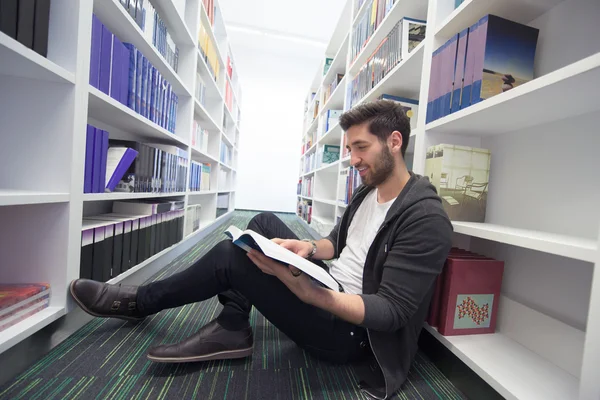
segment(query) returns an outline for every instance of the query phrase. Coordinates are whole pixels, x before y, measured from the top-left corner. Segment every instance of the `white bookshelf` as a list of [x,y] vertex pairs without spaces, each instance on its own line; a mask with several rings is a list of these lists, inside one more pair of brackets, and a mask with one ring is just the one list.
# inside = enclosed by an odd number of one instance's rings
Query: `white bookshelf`
[[[114,278],[110,282],[119,282],[153,263],[180,253],[191,246],[201,233],[227,218],[235,208],[236,171],[240,122],[225,106],[226,61],[230,54],[227,33],[216,1],[218,22],[211,28],[202,0],[151,0],[179,48],[179,64],[177,73],[145,36],[118,0],[82,0],[77,2],[55,1],[51,2],[48,56],[43,57],[0,32],[0,119],[3,125],[0,140],[0,163],[5,173],[0,175],[0,216],[2,220],[0,248],[0,283],[49,282],[52,288],[49,307],[2,332],[0,336],[0,354],[69,312],[74,305],[68,294],[68,283],[79,276],[82,217],[111,211],[112,201],[144,199],[183,199],[185,206],[200,205],[200,228],[190,233],[182,240]],[[187,151],[189,161],[211,163],[210,190],[166,193],[83,193],[86,127],[88,123],[108,131],[111,139],[122,139],[170,146]],[[89,84],[92,13],[123,42],[133,43],[171,84],[179,98],[175,133],[170,132],[140,115]],[[199,51],[198,40],[201,19],[218,51],[220,70],[218,80],[209,80],[209,70]],[[194,119],[209,132],[208,146],[205,150],[192,145],[192,129]],[[207,87],[206,101],[204,106],[195,97],[196,72],[201,75]],[[232,150],[228,164],[221,162],[221,149],[226,146]],[[236,79],[234,97],[239,108],[241,91]],[[223,117],[229,119],[226,130],[222,124]],[[225,178],[219,187],[219,175]],[[185,219],[184,226],[192,222]]]
[[[317,129],[317,135],[313,145],[300,156],[299,179],[312,179],[312,196],[298,196],[298,200],[312,203],[312,226],[323,236],[328,235],[330,226],[342,216],[348,206],[338,198],[339,172],[350,165],[350,157],[306,171],[304,160],[327,144],[344,146],[344,134],[338,125],[322,133],[318,120],[327,109],[348,109],[346,94],[350,83],[381,41],[402,17],[427,20],[427,37],[356,104],[372,101],[384,93],[417,99],[419,103],[417,121],[412,130],[406,158],[411,160],[414,173],[424,175],[426,150],[430,146],[447,143],[491,149],[492,161],[485,223],[453,221],[455,245],[505,261],[505,268],[496,333],[485,335],[444,336],[429,326],[424,327],[485,381],[507,399],[566,399],[597,400],[600,396],[600,382],[597,378],[597,366],[600,361],[600,274],[595,273],[600,264],[600,182],[598,178],[600,138],[596,130],[600,123],[600,96],[596,88],[600,80],[600,44],[592,38],[600,37],[600,3],[594,0],[466,0],[455,9],[453,0],[398,0],[354,61],[351,56],[352,27],[367,10],[367,2],[354,14],[355,0],[348,0],[345,5],[323,58],[333,58],[332,69],[323,77],[323,61],[319,65],[308,92],[317,94],[307,103],[302,143]],[[432,53],[454,35],[476,22],[486,14],[492,14],[540,29],[535,61],[535,79],[511,90],[427,124],[426,116]],[[331,107],[330,101],[323,102],[323,94],[335,73],[344,73],[344,77],[334,94],[342,93],[343,107]],[[313,120],[314,108],[318,101],[319,111]]]

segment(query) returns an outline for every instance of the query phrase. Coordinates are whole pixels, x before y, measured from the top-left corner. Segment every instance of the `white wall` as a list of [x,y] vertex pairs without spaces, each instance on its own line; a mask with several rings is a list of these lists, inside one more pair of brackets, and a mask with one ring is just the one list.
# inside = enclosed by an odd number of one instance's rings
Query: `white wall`
[[[263,43],[261,48],[245,46],[248,34],[241,38],[239,33],[230,32],[233,37],[232,48],[238,67],[242,89],[241,124],[237,181],[236,208],[244,209],[294,212],[296,204],[296,192],[299,167],[303,117],[304,99],[311,81],[315,74],[323,49],[317,47],[296,53],[277,51]],[[268,42],[267,38],[260,42]]]

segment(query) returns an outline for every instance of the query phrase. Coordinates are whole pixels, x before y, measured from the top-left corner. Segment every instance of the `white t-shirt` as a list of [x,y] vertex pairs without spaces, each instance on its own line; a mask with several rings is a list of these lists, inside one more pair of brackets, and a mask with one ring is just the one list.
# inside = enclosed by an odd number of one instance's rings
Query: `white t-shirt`
[[346,244],[338,259],[333,261],[330,270],[330,274],[343,286],[345,293],[356,294],[362,294],[362,285],[364,265],[366,260],[367,254],[379,228],[384,221],[387,213],[395,199],[389,201],[381,204],[377,202],[377,188],[368,193],[356,212],[351,222],[348,232]]

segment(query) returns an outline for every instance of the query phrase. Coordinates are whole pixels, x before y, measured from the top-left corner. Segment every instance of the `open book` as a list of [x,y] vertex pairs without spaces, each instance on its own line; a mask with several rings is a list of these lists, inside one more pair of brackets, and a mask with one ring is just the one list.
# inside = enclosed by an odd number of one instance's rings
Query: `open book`
[[271,258],[283,263],[294,266],[334,291],[340,291],[341,288],[337,281],[325,270],[319,266],[277,244],[254,231],[250,230],[241,231],[240,229],[232,225],[225,232],[232,240],[234,244],[247,251],[254,249],[259,251]]

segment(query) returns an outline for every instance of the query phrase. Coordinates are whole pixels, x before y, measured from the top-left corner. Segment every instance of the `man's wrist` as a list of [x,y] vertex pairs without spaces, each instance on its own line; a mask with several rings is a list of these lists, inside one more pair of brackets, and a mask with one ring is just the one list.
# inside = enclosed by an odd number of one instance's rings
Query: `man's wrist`
[[317,252],[317,246],[315,241],[310,239],[303,239],[303,241],[309,243],[311,246],[310,250],[306,258],[310,258],[314,256]]

